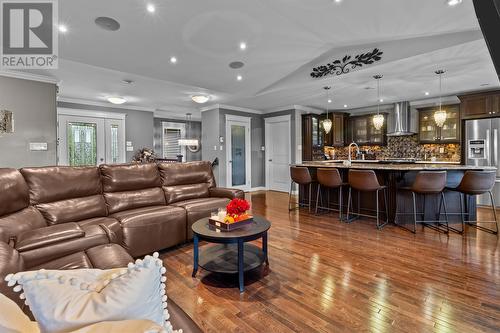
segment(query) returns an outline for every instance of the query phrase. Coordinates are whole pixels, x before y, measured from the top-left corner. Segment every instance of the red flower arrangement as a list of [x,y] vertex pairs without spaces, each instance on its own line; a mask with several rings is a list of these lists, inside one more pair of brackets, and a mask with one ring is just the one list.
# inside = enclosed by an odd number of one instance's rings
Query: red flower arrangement
[[250,205],[247,201],[243,199],[235,198],[230,201],[230,202],[226,207],[227,214],[233,216],[238,216],[246,213],[246,211],[250,209]]

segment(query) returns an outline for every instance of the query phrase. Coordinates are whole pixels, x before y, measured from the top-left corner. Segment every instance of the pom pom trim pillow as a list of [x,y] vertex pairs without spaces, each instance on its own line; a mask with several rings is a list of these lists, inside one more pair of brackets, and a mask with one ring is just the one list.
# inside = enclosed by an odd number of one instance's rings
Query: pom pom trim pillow
[[124,268],[105,270],[96,269],[60,270],[44,270],[23,272],[7,275],[5,279],[15,292],[21,292],[20,296],[30,308],[42,332],[59,333],[76,330],[89,325],[105,321],[115,321],[135,319],[141,319],[150,320],[164,327],[166,332],[183,332],[174,331],[170,322],[167,307],[166,284],[165,269],[162,262],[158,257],[158,252],[146,257],[142,260],[138,259]]

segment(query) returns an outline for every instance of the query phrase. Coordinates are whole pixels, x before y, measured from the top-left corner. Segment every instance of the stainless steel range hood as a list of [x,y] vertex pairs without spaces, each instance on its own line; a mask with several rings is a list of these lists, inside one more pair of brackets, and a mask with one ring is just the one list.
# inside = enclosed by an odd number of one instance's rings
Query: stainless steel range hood
[[394,128],[389,128],[390,132],[386,136],[403,136],[414,135],[415,133],[410,131],[411,121],[410,104],[407,100],[402,102],[395,103],[394,114],[393,113],[394,120]]

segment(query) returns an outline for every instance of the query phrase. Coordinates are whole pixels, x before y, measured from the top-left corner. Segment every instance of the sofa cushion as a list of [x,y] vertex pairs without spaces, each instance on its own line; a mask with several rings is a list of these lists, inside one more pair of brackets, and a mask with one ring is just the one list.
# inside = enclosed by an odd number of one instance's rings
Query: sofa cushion
[[220,208],[226,207],[230,200],[226,198],[200,198],[198,199],[194,199],[178,202],[171,204],[174,206],[181,207],[185,209],[187,213],[187,220],[186,231],[187,239],[189,240],[193,238],[193,235],[191,227],[193,223],[200,219],[205,217],[209,217],[212,211],[216,211]]
[[15,248],[20,252],[37,249],[43,247],[49,246],[72,239],[84,237],[85,233],[77,223],[66,223],[65,224],[46,227],[27,231],[18,235],[15,245]]
[[81,227],[85,233],[85,237],[76,238],[54,244],[50,246],[20,252],[27,267],[31,267],[43,264],[44,263],[77,252],[84,251],[90,248],[100,245],[107,244],[109,243],[109,239],[105,230],[100,225],[86,225],[88,226]]
[[7,215],[0,217],[0,241],[7,243],[11,237],[16,237],[20,233],[38,228],[46,227],[47,224],[40,212],[32,206],[28,206],[28,207],[17,212]]
[[30,198],[32,204],[38,204],[47,203],[76,198],[86,197],[102,193],[102,189],[99,170],[97,167],[41,167],[37,168],[23,168],[20,170],[29,186]]
[[18,170],[9,168],[0,168],[0,216],[10,214],[26,208],[29,204],[29,189],[24,179]]
[[122,211],[127,210],[149,206],[161,205],[165,205],[165,196],[160,186],[155,188],[150,188],[131,191],[119,192],[105,193],[104,195],[108,208],[110,214]]
[[95,217],[105,216],[107,215],[106,204],[104,198],[101,194],[96,195],[53,202],[35,205],[44,217],[48,224],[52,225],[61,223],[74,222]]
[[168,206],[152,206],[123,211],[110,215],[121,222],[123,233],[123,247],[134,257],[135,257],[173,246],[186,241],[186,211],[180,207]]
[[123,164],[121,165],[101,165],[100,167],[104,192],[117,192],[130,191],[161,186],[161,179],[156,164]]
[[215,186],[215,181],[212,170],[211,163],[207,161],[202,161],[198,162],[178,163],[159,163],[158,166],[162,180],[163,188],[168,205],[169,204],[185,200],[209,197],[209,189]]

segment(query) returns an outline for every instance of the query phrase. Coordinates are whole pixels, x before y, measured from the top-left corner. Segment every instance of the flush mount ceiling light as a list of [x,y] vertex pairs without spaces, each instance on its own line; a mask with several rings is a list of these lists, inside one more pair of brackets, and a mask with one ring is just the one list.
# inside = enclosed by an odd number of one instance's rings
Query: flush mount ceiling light
[[156,9],[154,5],[152,4],[148,4],[146,8],[148,12],[153,13],[154,13]]
[[377,113],[378,114],[373,117],[373,124],[376,130],[380,130],[383,127],[384,123],[384,115],[380,113],[380,102],[383,102],[383,99],[380,98],[380,80],[381,80],[383,76],[381,75],[374,75],[376,76],[372,76],[377,80],[377,98],[378,102],[377,107]]
[[439,110],[434,113],[434,119],[438,127],[443,127],[444,124],[447,118],[447,114],[445,110],[442,109],[442,75],[446,72],[443,70],[438,70],[434,72],[439,76]]
[[462,3],[462,0],[446,0],[446,4],[447,2],[448,6],[453,6],[451,7],[458,5]]
[[126,103],[128,101],[125,98],[116,96],[114,97],[108,97],[107,99],[110,103],[119,105],[122,104]]
[[173,55],[170,59],[170,63],[174,64],[177,63],[177,58],[174,56]]
[[[322,123],[325,133],[327,134],[331,131],[332,127],[332,121],[329,117],[328,114],[329,110],[328,105],[327,103],[326,116],[326,118]],[[328,103],[331,103],[331,99],[329,97],[329,91],[331,88],[331,86],[325,86],[323,89],[325,90],[327,95],[328,101]]]
[[205,95],[195,95],[191,97],[192,101],[197,102],[195,103],[201,104],[205,103],[210,99],[209,96]]
[[66,33],[68,30],[67,26],[62,24],[58,26],[58,28],[59,32],[64,33]]

